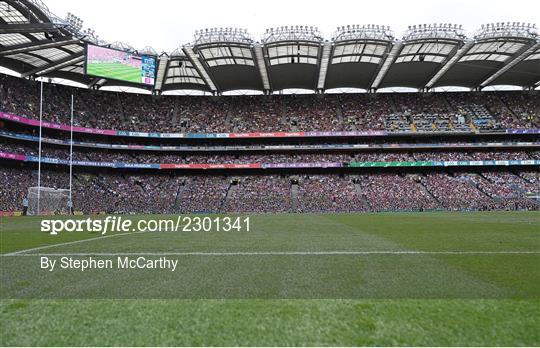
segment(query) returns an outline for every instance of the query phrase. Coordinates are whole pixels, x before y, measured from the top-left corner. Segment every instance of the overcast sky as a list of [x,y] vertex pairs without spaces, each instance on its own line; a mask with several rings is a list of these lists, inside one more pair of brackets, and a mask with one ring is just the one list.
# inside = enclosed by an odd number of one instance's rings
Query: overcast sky
[[326,38],[330,38],[337,25],[358,24],[369,24],[390,25],[398,37],[410,24],[433,23],[449,23],[462,24],[470,35],[483,23],[515,21],[540,24],[540,0],[493,0],[489,1],[443,0],[383,0],[375,1],[353,0],[276,0],[270,1],[248,0],[207,0],[203,1],[165,0],[43,0],[52,12],[63,19],[69,11],[84,20],[84,28],[91,27],[103,39],[109,42],[120,41],[127,43],[138,49],[151,45],[158,51],[171,51],[186,43],[191,42],[196,29],[215,27],[230,27],[247,28],[257,42],[266,28],[285,25],[303,25],[318,26]]

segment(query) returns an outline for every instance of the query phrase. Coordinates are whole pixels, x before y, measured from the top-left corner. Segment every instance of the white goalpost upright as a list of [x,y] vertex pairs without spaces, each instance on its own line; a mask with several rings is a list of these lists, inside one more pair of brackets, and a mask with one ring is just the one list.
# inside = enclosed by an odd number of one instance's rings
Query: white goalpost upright
[[[43,79],[40,85],[40,96],[39,119],[39,129],[38,152],[38,175],[37,198],[37,206],[36,215],[40,215],[41,211],[40,209],[41,187],[41,161],[42,139],[42,127],[43,105]],[[29,204],[30,202],[30,190],[29,192]]]
[[74,97],[72,93],[71,98],[70,133],[69,169],[69,189],[62,189],[47,187],[42,187],[41,174],[42,150],[42,128],[43,106],[43,81],[41,81],[40,90],[39,128],[38,153],[38,179],[37,186],[28,188],[28,215],[55,214],[71,214],[73,205],[72,202],[72,178],[73,172],[72,168],[73,164],[73,131],[74,109]]
[[72,212],[73,205],[72,196],[72,178],[73,172],[72,168],[73,162],[73,129],[74,107],[74,96],[72,92],[71,97],[71,104],[70,127],[70,142],[69,165],[69,197],[68,206],[69,212],[67,213],[71,214]]

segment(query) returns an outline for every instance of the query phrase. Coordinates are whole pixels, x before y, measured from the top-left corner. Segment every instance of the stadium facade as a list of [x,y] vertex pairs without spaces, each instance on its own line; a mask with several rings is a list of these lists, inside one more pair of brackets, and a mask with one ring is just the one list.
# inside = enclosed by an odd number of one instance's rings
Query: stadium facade
[[99,40],[93,31],[82,31],[82,21],[70,14],[67,19],[59,19],[39,0],[6,1],[0,2],[0,65],[13,70],[25,77],[50,77],[72,80],[92,88],[123,85],[136,86],[117,81],[90,77],[84,74],[85,43],[104,45],[129,51],[159,56],[156,85],[148,88],[155,93],[184,89],[205,91],[215,94],[237,90],[255,90],[269,93],[294,88],[322,91],[335,88],[357,88],[373,91],[387,87],[409,87],[424,91],[443,86],[459,86],[476,89],[497,85],[513,85],[534,90],[540,79],[540,41],[535,24],[511,22],[490,23],[482,26],[473,37],[467,37],[460,25],[448,23],[413,25],[399,38],[387,25],[349,25],[338,27],[331,39],[324,38],[315,26],[289,26],[267,29],[260,40],[254,40],[247,30],[234,28],[210,28],[196,31],[193,43],[184,45],[173,52],[157,52],[150,47],[138,50],[118,42],[110,44]]
[[[19,214],[29,188],[36,186],[38,168],[41,187],[64,189],[73,179],[73,208],[84,213],[102,212],[139,213],[247,212],[337,212],[445,210],[538,209],[540,174],[540,100],[537,88],[540,78],[540,43],[535,25],[518,23],[495,23],[482,26],[473,38],[466,37],[460,25],[446,24],[412,26],[399,40],[388,26],[358,25],[339,27],[331,40],[325,40],[314,26],[269,28],[258,43],[244,29],[216,28],[196,31],[194,42],[171,53],[157,53],[149,47],[138,51],[121,43],[109,44],[118,50],[158,56],[154,87],[85,75],[85,48],[87,44],[110,45],[99,40],[92,31],[81,31],[82,22],[71,14],[66,21],[55,16],[38,0],[9,1],[0,2],[0,65],[20,73],[22,78],[0,75],[0,194],[0,213]],[[99,91],[111,86],[134,86],[151,90],[155,96]],[[176,97],[160,93],[186,89],[210,92],[217,97]],[[84,89],[33,81],[40,77],[72,80],[88,87]],[[361,88],[371,92],[360,94],[325,94],[324,90],[343,87]],[[503,84],[523,87],[524,91],[502,92],[483,92],[484,87]],[[220,96],[223,92],[246,89],[262,91],[264,96]],[[460,86],[472,89],[465,93],[430,93],[435,87]],[[372,93],[387,87],[413,87],[420,93]],[[302,96],[274,93],[291,88],[309,89],[319,93]],[[71,125],[71,100],[75,100],[73,129]]]

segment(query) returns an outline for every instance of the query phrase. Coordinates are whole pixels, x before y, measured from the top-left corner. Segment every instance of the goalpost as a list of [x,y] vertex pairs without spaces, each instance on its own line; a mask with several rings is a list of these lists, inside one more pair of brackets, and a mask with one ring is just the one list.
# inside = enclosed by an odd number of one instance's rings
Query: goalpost
[[38,183],[37,187],[30,187],[28,190],[27,201],[28,205],[27,210],[27,215],[58,214],[73,214],[72,187],[73,142],[73,129],[74,107],[74,97],[71,93],[70,138],[69,163],[69,189],[58,189],[41,186],[42,132],[43,102],[43,81],[42,79],[40,89],[39,129],[38,162]]
[[47,187],[30,187],[28,190],[28,208],[27,215],[49,215],[70,214],[69,201],[69,189],[58,189]]

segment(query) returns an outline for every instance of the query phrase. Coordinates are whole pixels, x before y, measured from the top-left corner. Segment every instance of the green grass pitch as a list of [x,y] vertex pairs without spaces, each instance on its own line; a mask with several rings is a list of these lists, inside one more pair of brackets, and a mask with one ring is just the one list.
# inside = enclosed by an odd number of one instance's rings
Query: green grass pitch
[[[0,218],[0,346],[69,345],[219,345],[306,345],[325,346],[379,345],[540,346],[540,212],[421,213],[286,215],[252,215],[251,232],[152,232],[102,237],[88,232],[68,233],[52,236],[39,232],[39,218]],[[164,255],[179,260],[178,270],[100,270],[51,272],[39,270],[39,257],[43,255],[93,255],[104,258],[119,255]],[[131,216],[132,219],[148,219],[156,216]]]
[[87,63],[87,74],[97,76],[109,78],[136,83],[140,84],[142,82],[141,69],[136,68],[118,63]]

